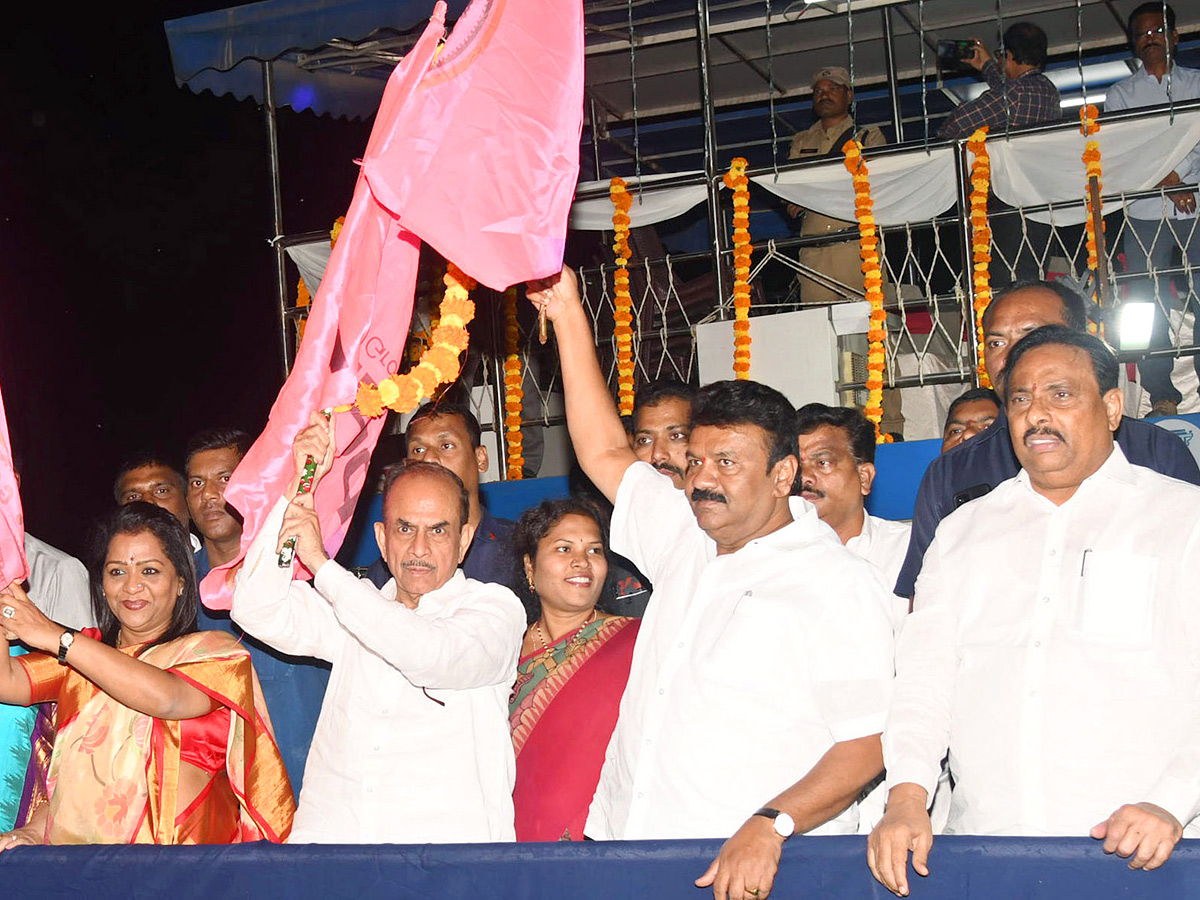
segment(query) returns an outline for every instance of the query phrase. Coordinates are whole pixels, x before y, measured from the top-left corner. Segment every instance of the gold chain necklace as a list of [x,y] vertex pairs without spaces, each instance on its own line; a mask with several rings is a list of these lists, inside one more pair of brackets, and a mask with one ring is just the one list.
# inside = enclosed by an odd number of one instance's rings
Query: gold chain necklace
[[[540,624],[541,618],[533,624],[533,628],[541,645],[543,654],[550,653],[550,646],[545,637]],[[594,607],[588,618],[580,627],[581,629],[592,623],[597,618],[597,612]],[[577,636],[573,641],[579,640]]]

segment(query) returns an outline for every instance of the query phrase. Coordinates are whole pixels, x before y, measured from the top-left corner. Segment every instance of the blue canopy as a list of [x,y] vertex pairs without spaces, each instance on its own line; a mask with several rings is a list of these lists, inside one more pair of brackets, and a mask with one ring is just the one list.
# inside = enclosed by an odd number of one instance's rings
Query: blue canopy
[[[263,62],[272,61],[277,105],[342,117],[363,118],[376,112],[387,75],[430,16],[435,0],[265,0],[255,3],[168,21],[164,24],[177,84],[195,91],[263,100]],[[467,5],[467,0],[448,0],[450,21],[458,17]]]

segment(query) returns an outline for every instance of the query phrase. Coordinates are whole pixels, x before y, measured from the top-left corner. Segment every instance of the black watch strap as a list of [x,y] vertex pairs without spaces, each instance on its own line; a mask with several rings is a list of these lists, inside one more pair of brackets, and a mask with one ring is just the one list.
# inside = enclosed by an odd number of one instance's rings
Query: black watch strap
[[753,814],[756,816],[762,816],[774,821],[780,814],[780,810],[769,807],[762,807]]
[[77,633],[75,629],[65,628],[61,637],[58,651],[57,660],[60,665],[67,666],[66,657],[67,653],[71,646]]

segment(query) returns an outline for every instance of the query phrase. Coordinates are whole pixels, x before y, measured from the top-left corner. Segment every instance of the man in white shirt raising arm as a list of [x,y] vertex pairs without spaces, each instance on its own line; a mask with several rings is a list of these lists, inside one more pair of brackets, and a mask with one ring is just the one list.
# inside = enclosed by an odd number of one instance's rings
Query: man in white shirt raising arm
[[1113,437],[1124,409],[1116,359],[1096,337],[1054,325],[1036,329],[1016,344],[1008,357],[1004,389],[1008,424],[1021,472],[943,519],[925,556],[913,607],[897,645],[897,680],[883,740],[890,792],[885,816],[868,840],[868,862],[875,877],[896,894],[908,894],[907,853],[919,875],[927,875],[932,835],[925,805],[947,750],[954,784],[946,833],[996,835],[1090,835],[1138,869],[1161,866],[1200,809],[1199,629],[1193,595],[1200,571],[1200,489],[1128,462]]
[[561,362],[568,426],[580,466],[614,505],[611,545],[650,577],[656,587],[638,637],[630,677],[585,830],[594,839],[729,838],[697,886],[712,886],[716,900],[763,900],[771,890],[784,841],[793,833],[853,833],[858,822],[854,799],[882,768],[879,738],[893,674],[891,629],[885,612],[887,593],[866,563],[852,555],[806,501],[788,496],[797,472],[794,409],[780,393],[755,382],[720,382],[701,388],[694,399],[683,492],[648,464],[635,460],[597,361],[590,329],[573,274],[565,269],[560,276],[530,285],[529,296],[553,323]]
[[[375,525],[376,542],[395,577],[380,590],[326,557],[311,494],[294,498],[299,474],[265,522],[237,577],[231,617],[246,631],[285,653],[328,660],[333,669],[309,753],[291,843],[401,843],[514,841],[512,791],[516,773],[506,704],[525,627],[525,610],[507,587],[468,580],[458,567],[472,539],[468,494],[458,475],[440,465],[409,460],[391,467],[385,475],[383,521]],[[319,460],[313,491],[333,461],[332,432],[323,417],[315,413],[293,445],[297,473],[303,472],[306,456]],[[315,575],[312,585],[292,580],[292,566],[278,566],[278,551],[291,535],[297,537],[296,556]]]

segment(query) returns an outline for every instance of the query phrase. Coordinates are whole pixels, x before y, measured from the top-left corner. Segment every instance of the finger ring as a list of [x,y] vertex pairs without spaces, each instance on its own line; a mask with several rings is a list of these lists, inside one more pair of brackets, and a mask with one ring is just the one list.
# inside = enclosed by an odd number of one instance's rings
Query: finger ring
[[753,896],[757,897],[760,893],[760,889],[756,888],[754,889],[745,889],[745,892]]
[[16,611],[14,607],[5,604],[0,610],[0,614],[5,618],[10,619],[14,617]]

